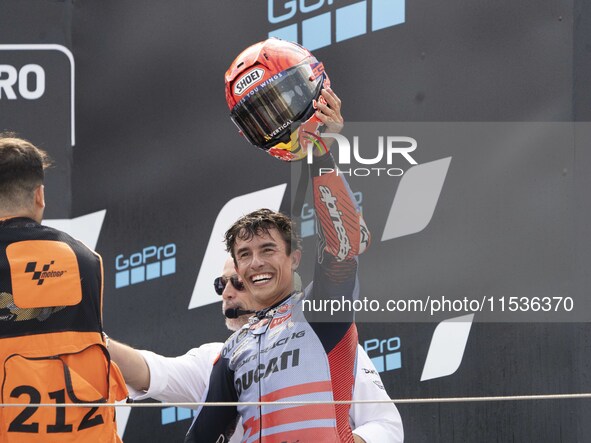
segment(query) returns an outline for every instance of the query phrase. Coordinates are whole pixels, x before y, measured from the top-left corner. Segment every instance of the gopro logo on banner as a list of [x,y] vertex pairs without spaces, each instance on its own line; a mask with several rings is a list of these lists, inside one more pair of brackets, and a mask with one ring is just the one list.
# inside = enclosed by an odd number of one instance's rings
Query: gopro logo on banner
[[[300,43],[309,50],[313,50],[334,44],[331,36],[335,35],[335,42],[339,42],[363,35],[368,32],[368,16],[369,14],[371,32],[405,23],[405,0],[372,0],[370,13],[367,0],[361,1],[334,9],[333,0],[318,0],[314,1],[298,0],[268,0],[268,22],[273,25],[294,19],[303,18],[302,21],[280,27],[269,32],[268,36]],[[331,7],[328,11],[312,16],[310,14],[326,6]],[[332,26],[333,22],[335,29],[333,34]]]
[[161,409],[161,424],[165,425],[188,419],[193,417],[196,415],[196,411],[188,408],[176,407],[167,407]]
[[260,68],[257,68],[247,73],[239,80],[237,82],[234,87],[234,94],[240,96],[257,81],[263,78],[264,74],[264,70]]
[[115,282],[116,288],[119,288],[169,275],[176,273],[176,246],[173,242],[164,246],[149,246],[142,249],[142,251],[131,254],[128,258],[124,258],[123,254],[117,255],[115,264],[117,272]]
[[[381,340],[376,338],[364,341],[364,348],[379,373],[402,368],[400,346],[401,348],[401,342],[399,337],[392,337],[390,338]],[[369,353],[377,353],[373,351],[377,351],[378,355],[372,357]]]
[[45,71],[39,64],[28,64],[23,66],[18,70],[13,66],[5,64],[0,64],[0,99],[16,100],[18,98],[15,90],[15,86],[21,98],[29,100],[36,100],[43,96],[45,89]]

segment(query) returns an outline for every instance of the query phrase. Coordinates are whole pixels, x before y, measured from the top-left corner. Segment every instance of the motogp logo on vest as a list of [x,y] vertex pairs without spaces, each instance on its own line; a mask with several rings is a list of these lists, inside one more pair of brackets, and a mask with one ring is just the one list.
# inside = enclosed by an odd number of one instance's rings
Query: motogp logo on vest
[[66,271],[49,271],[50,267],[55,263],[52,261],[48,264],[43,265],[41,271],[36,271],[37,262],[29,262],[26,266],[25,273],[33,273],[32,280],[37,280],[37,284],[38,286],[42,285],[47,278],[57,278],[62,276]]

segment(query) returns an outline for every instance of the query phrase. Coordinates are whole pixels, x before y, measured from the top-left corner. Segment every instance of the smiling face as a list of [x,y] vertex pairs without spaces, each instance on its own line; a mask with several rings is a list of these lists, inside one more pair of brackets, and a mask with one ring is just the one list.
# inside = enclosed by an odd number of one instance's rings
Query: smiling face
[[243,281],[254,302],[266,307],[271,306],[288,296],[293,290],[293,272],[298,267],[301,256],[301,251],[297,249],[288,254],[287,244],[277,229],[273,227],[266,231],[260,231],[249,239],[242,239],[238,237],[234,245],[234,254],[236,261],[236,269]]

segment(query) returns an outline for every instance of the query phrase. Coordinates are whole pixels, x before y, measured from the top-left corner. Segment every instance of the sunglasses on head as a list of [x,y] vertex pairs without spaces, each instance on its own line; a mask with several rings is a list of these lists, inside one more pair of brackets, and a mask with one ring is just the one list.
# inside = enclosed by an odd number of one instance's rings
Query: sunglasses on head
[[238,275],[234,274],[229,278],[223,276],[219,277],[214,280],[214,286],[215,290],[218,295],[222,295],[223,292],[229,280],[232,285],[236,290],[240,291],[244,291],[244,285],[242,281],[240,281]]

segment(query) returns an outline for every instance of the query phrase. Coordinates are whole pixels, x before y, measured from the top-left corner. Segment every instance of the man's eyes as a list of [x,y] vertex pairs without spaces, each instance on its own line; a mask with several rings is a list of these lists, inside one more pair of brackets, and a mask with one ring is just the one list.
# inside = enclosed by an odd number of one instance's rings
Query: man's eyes
[[[271,254],[277,251],[277,248],[270,246],[269,247],[265,247],[260,250],[262,254]],[[241,252],[237,254],[237,259],[240,260],[245,259],[251,256],[251,255],[250,251],[244,251],[246,252]]]

